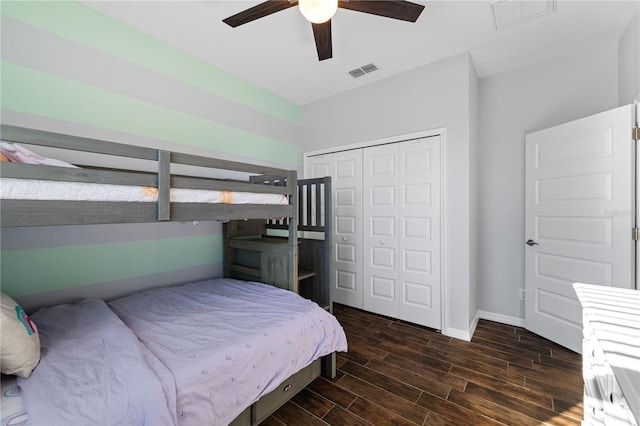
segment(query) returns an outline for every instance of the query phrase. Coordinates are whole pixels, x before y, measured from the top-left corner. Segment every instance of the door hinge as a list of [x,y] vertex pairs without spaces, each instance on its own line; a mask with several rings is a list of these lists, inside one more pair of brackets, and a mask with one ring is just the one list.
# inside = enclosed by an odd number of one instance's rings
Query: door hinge
[[632,240],[636,241],[640,240],[640,228],[636,227],[635,227],[633,228],[632,229]]
[[637,142],[638,141],[640,140],[640,127],[633,127],[632,130],[632,139]]

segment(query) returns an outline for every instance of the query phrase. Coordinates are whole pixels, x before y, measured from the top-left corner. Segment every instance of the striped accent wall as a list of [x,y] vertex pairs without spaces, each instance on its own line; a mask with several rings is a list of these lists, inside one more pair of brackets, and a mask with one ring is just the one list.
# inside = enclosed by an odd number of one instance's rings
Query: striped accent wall
[[[1,3],[1,119],[3,123],[86,137],[300,170],[300,106],[138,31],[83,4],[67,1],[34,2],[30,1],[12,1]],[[196,225],[189,223],[171,223],[22,228],[6,228],[1,230],[0,284],[3,291],[30,308],[86,296],[109,298],[151,286],[168,284],[167,276],[175,282],[185,282],[222,274],[222,225],[217,222],[203,222]]]

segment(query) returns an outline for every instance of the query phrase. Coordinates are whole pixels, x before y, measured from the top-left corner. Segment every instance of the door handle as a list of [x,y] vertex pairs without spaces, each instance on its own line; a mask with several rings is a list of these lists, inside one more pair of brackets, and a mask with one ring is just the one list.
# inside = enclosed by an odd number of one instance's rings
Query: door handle
[[524,243],[526,243],[526,244],[530,246],[539,245],[538,243],[531,239],[530,239]]

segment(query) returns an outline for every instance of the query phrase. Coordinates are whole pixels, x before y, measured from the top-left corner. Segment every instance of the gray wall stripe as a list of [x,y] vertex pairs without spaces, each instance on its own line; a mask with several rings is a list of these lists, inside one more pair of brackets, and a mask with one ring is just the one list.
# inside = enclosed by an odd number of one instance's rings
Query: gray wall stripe
[[[211,150],[188,145],[179,145],[166,141],[122,132],[114,130],[95,127],[79,123],[73,123],[53,118],[34,115],[15,111],[1,110],[2,123],[47,131],[121,143],[192,154],[212,157],[216,153]],[[219,158],[228,160],[288,169],[292,167],[287,164],[224,153],[219,155]],[[73,162],[73,159],[64,157],[68,161]],[[301,167],[297,172],[301,174]]]
[[[2,59],[75,81],[95,86],[100,88],[216,122],[296,145],[299,140],[299,126],[261,112],[246,106],[215,95],[198,88],[91,48],[2,15]],[[82,58],[82,63],[78,63],[78,58]]]

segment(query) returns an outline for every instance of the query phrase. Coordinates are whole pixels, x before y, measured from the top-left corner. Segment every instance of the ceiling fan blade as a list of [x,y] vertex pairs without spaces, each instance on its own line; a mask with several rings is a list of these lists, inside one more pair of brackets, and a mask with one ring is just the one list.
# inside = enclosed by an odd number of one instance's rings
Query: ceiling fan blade
[[297,5],[297,1],[281,0],[269,0],[252,7],[222,20],[224,22],[234,28],[238,26],[286,9]]
[[415,22],[426,6],[407,1],[397,0],[377,0],[373,1],[369,0],[341,0],[337,3],[340,8],[352,10],[410,22]]
[[321,24],[316,24],[312,23],[312,26],[315,40],[318,57],[319,61],[332,58],[332,45],[331,24],[331,20]]

